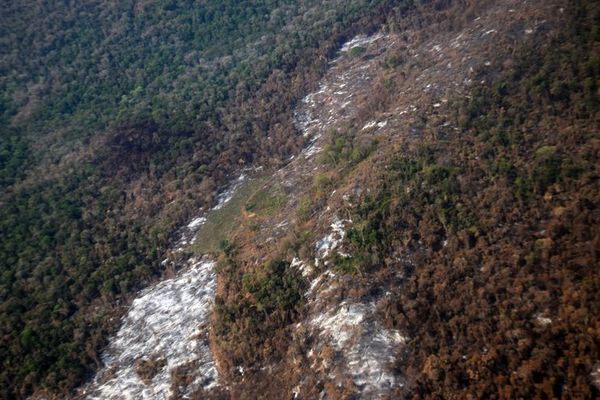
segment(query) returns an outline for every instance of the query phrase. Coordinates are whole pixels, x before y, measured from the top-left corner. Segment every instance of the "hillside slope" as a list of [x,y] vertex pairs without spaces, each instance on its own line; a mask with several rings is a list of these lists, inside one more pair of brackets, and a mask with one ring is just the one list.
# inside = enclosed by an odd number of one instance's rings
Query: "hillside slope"
[[136,293],[166,273],[161,263],[179,226],[201,209],[213,206],[220,190],[236,170],[260,163],[266,166],[278,165],[302,146],[302,137],[294,134],[291,106],[317,81],[337,44],[358,29],[370,29],[393,5],[385,1],[320,2],[243,1],[189,1],[185,0],[46,2],[20,0],[0,6],[0,360],[0,396],[23,398],[34,392],[66,393],[89,378],[101,364],[100,353]]
[[71,7],[56,3],[18,1],[2,9],[0,68],[0,271],[0,398],[196,398],[200,399],[593,398],[600,396],[600,237],[599,182],[600,8],[596,1],[449,1],[243,1],[150,1],[112,2],[87,0]]
[[297,125],[313,142],[267,182],[245,203],[245,222],[226,244],[219,271],[212,346],[233,398],[593,398],[598,396],[599,295],[598,252],[598,171],[598,6],[587,3],[506,1],[472,5],[435,3],[417,7],[398,25],[390,24],[374,36],[360,37],[344,46],[315,93],[308,95],[296,110]]

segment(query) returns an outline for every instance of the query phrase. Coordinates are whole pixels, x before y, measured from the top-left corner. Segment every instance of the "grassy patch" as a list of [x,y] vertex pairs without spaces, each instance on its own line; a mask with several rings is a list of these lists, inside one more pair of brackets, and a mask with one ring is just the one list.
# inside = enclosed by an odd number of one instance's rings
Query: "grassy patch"
[[269,186],[260,189],[255,192],[248,199],[244,207],[247,212],[262,215],[270,216],[276,213],[286,201],[286,196],[278,192],[278,190]]
[[361,56],[366,53],[367,48],[360,46],[354,46],[356,47],[352,47],[349,52],[350,56],[355,57],[357,57]]
[[198,230],[196,242],[192,245],[192,249],[195,253],[202,254],[220,251],[220,247],[221,243],[227,240],[232,232],[242,221],[242,210],[248,200],[261,184],[262,180],[251,180],[243,184],[235,193],[232,199],[219,209],[210,211],[207,216],[207,221]]

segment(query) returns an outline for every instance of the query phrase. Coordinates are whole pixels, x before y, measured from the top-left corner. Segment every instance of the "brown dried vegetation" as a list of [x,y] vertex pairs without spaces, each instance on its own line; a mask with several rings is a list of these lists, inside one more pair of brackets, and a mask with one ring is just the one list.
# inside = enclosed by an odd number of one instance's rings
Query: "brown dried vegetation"
[[[594,398],[600,395],[591,378],[600,356],[600,276],[598,272],[600,244],[598,102],[598,24],[600,9],[595,2],[549,2],[518,7],[516,16],[511,16],[518,4],[508,1],[501,4],[436,2],[419,8],[386,26],[407,42],[388,51],[372,90],[365,96],[346,136],[333,131],[319,177],[308,191],[313,199],[292,202],[301,212],[285,234],[274,234],[271,243],[263,245],[260,216],[241,228],[233,240],[237,248],[234,267],[229,264],[219,273],[220,287],[213,347],[237,398],[250,398],[258,386],[261,398],[280,398],[302,382],[301,398],[313,398],[324,392],[330,398],[350,398],[357,393],[350,378],[346,386],[328,381],[327,369],[313,369],[306,355],[312,340],[291,323],[303,321],[302,301],[282,312],[260,316],[251,330],[239,328],[245,317],[226,322],[224,308],[256,306],[256,300],[241,282],[261,272],[262,259],[314,258],[314,234],[328,224],[326,205],[354,221],[343,247],[353,255],[351,259],[333,258],[336,271],[346,273],[345,286],[334,292],[330,301],[374,297],[384,288],[393,294],[378,303],[378,316],[385,326],[402,331],[409,339],[394,372],[406,378],[406,385],[393,395],[408,398]],[[440,31],[452,38],[471,27],[477,15],[491,14],[504,35],[493,41],[471,43],[479,53],[456,69],[468,70],[472,83],[453,90],[434,80],[442,92],[428,93],[414,82],[423,73],[434,77],[439,64],[424,72],[409,62],[416,48],[430,46]],[[366,139],[360,127],[384,115],[390,124],[378,138],[378,149],[354,161],[348,155]],[[410,100],[420,110],[413,115],[399,116]],[[350,193],[358,186],[364,190],[352,196],[352,206],[341,199],[341,193]],[[532,28],[537,34],[526,40],[528,25],[544,18],[544,22]],[[326,365],[336,355],[320,353],[318,365]],[[241,364],[251,373],[243,377],[230,371]],[[434,107],[435,96],[446,99]],[[268,379],[260,369],[269,366]],[[277,218],[271,215],[265,220],[272,224]],[[294,273],[289,267],[281,274]]]

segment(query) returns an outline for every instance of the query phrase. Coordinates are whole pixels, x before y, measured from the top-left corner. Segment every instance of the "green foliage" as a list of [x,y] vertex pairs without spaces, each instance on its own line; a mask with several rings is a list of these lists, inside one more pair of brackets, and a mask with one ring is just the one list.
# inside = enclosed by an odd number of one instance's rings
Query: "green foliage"
[[[32,107],[33,118],[23,121],[23,128],[37,135],[36,128],[48,132],[58,127],[76,131],[78,135],[90,135],[95,129],[119,123],[152,119],[161,127],[175,130],[205,127],[206,119],[216,121],[215,109],[234,95],[238,81],[243,83],[245,97],[261,85],[273,69],[292,69],[302,53],[330,36],[339,20],[352,21],[365,14],[365,5],[373,3],[359,0],[352,1],[342,10],[333,2],[319,2],[291,3],[279,0],[262,0],[251,3],[236,1],[207,1],[200,4],[188,1],[171,2],[162,0],[133,7],[129,4],[85,1],[67,8],[61,3],[48,3],[32,11],[24,1],[16,1],[7,6],[1,21],[3,37],[14,35],[20,39],[7,41],[3,59],[7,75],[0,88],[0,92],[8,98],[18,95],[19,102],[16,107]],[[20,92],[34,86],[44,96],[21,99]],[[53,65],[60,73],[51,75],[46,65]],[[308,19],[300,21],[294,18],[306,14]],[[272,40],[263,40],[268,35]]]
[[313,179],[313,184],[311,190],[313,194],[312,199],[312,203],[319,203],[324,202],[327,197],[328,197],[334,182],[331,176],[323,173],[317,173]]
[[457,179],[462,169],[452,166],[444,166],[436,163],[436,158],[443,153],[443,149],[429,149],[426,157],[410,156],[393,157],[382,178],[383,183],[374,193],[366,195],[352,214],[353,223],[348,231],[349,249],[350,257],[336,255],[334,262],[337,270],[344,273],[358,273],[380,265],[397,242],[402,242],[405,246],[417,233],[411,234],[404,229],[408,226],[407,218],[426,227],[422,231],[426,232],[436,226],[442,226],[441,230],[436,228],[431,233],[430,244],[437,247],[444,237],[476,226],[479,222],[474,210],[469,207],[463,197],[463,190]]
[[509,183],[513,183],[516,178],[517,173],[516,169],[512,163],[508,159],[500,157],[495,163],[494,168],[495,173],[507,179]]
[[25,167],[30,160],[30,154],[28,141],[16,132],[9,130],[4,131],[0,125],[0,189],[10,186],[19,181],[24,175]]
[[[195,2],[177,1],[131,2],[81,1],[65,6],[65,2],[37,2],[35,7],[21,0],[6,3],[0,18],[1,52],[0,109],[0,244],[0,398],[24,398],[39,388],[63,395],[92,374],[108,333],[113,332],[122,308],[115,308],[161,273],[160,260],[173,230],[188,216],[186,210],[206,206],[230,173],[241,165],[290,155],[298,144],[288,144],[292,128],[288,112],[321,73],[343,37],[383,21],[386,11],[402,13],[405,2],[353,0],[340,7],[337,1],[288,2],[268,0],[249,3],[231,0]],[[380,187],[362,201],[352,218],[356,222],[348,234],[353,257],[335,256],[339,271],[358,273],[381,264],[397,244],[437,251],[444,237],[467,235],[467,248],[479,227],[497,223],[485,206],[502,218],[503,227],[521,224],[507,210],[514,208],[541,210],[539,196],[568,187],[586,190],[596,181],[594,152],[572,153],[585,138],[582,132],[554,132],[552,114],[563,121],[597,120],[599,70],[597,12],[585,1],[566,8],[564,29],[552,38],[551,46],[514,52],[514,67],[507,67],[490,88],[478,84],[459,121],[470,143],[457,141],[455,149],[438,145],[392,160]],[[210,235],[212,251],[220,247],[228,260],[219,264],[233,281],[227,299],[217,298],[218,332],[237,356],[235,344],[245,343],[244,358],[261,357],[253,351],[294,319],[302,302],[301,280],[283,260],[269,263],[257,271],[242,271],[232,260],[236,250],[224,239],[241,208],[271,212],[285,200],[281,196],[265,194],[258,202],[240,203],[214,222],[220,234]],[[360,163],[375,149],[376,141],[360,142],[351,132],[338,135],[326,146],[324,162],[340,171]],[[317,202],[324,203],[333,187],[331,175],[318,175],[310,192],[300,200],[299,219],[309,219]],[[536,241],[523,256],[526,266],[542,266],[549,242]],[[588,215],[597,196],[587,195],[573,215]],[[481,190],[505,183],[505,191],[490,201]],[[481,158],[466,168],[458,160],[473,151]],[[403,61],[392,57],[383,63],[390,70]],[[594,236],[580,223],[576,229],[580,237]],[[553,228],[557,236],[567,235],[570,226]],[[431,310],[430,293],[426,293],[423,309]],[[357,46],[349,53],[360,57],[365,51]],[[569,268],[588,261],[570,260]],[[480,199],[488,199],[484,206],[472,207]],[[304,237],[298,251],[312,242]],[[80,143],[88,152],[74,151]]]
[[386,56],[384,59],[383,64],[384,68],[389,69],[393,69],[403,64],[404,60],[401,56],[397,55],[392,55],[390,56]]
[[358,273],[380,263],[384,255],[389,249],[391,241],[389,218],[393,193],[386,184],[375,195],[367,195],[359,205],[352,219],[354,221],[347,233],[347,237],[350,243],[350,257],[335,254],[334,264],[339,272],[346,273]]
[[275,192],[273,188],[263,188],[252,195],[252,196],[244,206],[246,211],[256,213],[260,215],[270,215],[276,212],[286,201],[285,195]]
[[[0,208],[0,231],[7,233],[0,242],[0,254],[3,272],[0,276],[0,316],[2,323],[1,332],[7,343],[0,348],[0,356],[8,366],[2,373],[3,382],[10,376],[15,380],[33,379],[52,390],[57,390],[65,385],[79,384],[95,363],[96,353],[105,343],[103,338],[111,331],[110,315],[111,307],[93,312],[85,307],[92,298],[102,297],[109,304],[142,287],[158,271],[159,263],[153,250],[166,245],[166,240],[150,234],[140,224],[118,225],[118,221],[103,218],[91,219],[91,215],[107,215],[111,207],[119,203],[119,199],[103,207],[101,202],[88,203],[99,193],[91,192],[78,184],[89,179],[88,173],[82,171],[50,184],[47,188],[34,187],[26,191],[27,196],[20,197]],[[100,239],[99,232],[116,232],[117,240]],[[3,385],[1,396],[11,398],[7,394],[12,385]],[[26,385],[19,390],[29,390]]]
[[302,291],[303,287],[302,279],[298,276],[290,271],[290,266],[288,262],[280,261],[271,261],[264,265],[263,269],[256,274],[244,274],[242,278],[242,285],[243,289],[252,295],[255,301],[255,305],[259,311],[264,311],[270,314],[275,311],[284,312],[291,310],[298,306],[303,299]]
[[227,257],[231,257],[233,254],[234,248],[230,241],[226,239],[222,239],[219,244],[219,248]]
[[260,184],[260,180],[253,180],[244,183],[239,186],[229,201],[216,210],[211,211],[207,217],[207,220],[198,228],[197,237],[202,239],[195,242],[192,246],[192,250],[198,254],[216,253],[224,250],[223,244],[228,242],[231,233],[234,229],[242,220],[242,210],[247,201]]
[[358,57],[361,56],[366,53],[367,48],[360,46],[354,46],[356,47],[352,47],[349,51],[350,56],[354,57]]
[[242,270],[233,257],[226,258],[228,274],[224,283],[227,296],[215,298],[215,332],[220,349],[226,352],[226,360],[233,360],[233,364],[225,366],[231,368],[241,365],[251,365],[278,352],[280,357],[285,353],[285,348],[273,348],[271,339],[280,333],[298,317],[300,308],[304,302],[304,281],[295,268],[291,268],[289,262],[281,260],[271,260],[255,270]]
[[308,194],[304,194],[299,200],[297,210],[297,215],[298,219],[302,222],[308,220],[313,210],[313,202],[312,197]]
[[325,145],[320,157],[323,163],[330,166],[337,166],[341,167],[352,166],[357,164],[366,158],[377,148],[378,142],[376,139],[367,139],[357,140],[351,133],[341,134],[335,131],[329,133],[330,142]]
[[535,162],[532,173],[532,178],[535,188],[538,193],[544,193],[547,187],[555,183],[559,178],[561,174],[561,166],[562,162],[561,157],[555,146],[544,146],[535,151],[534,163]]
[[[190,210],[211,206],[216,193],[232,172],[255,161],[267,166],[297,151],[302,138],[290,139],[294,126],[287,110],[312,86],[344,38],[364,28],[377,25],[383,17],[372,13],[387,1],[351,0],[341,8],[336,1],[287,2],[279,0],[241,1],[227,0],[191,1],[115,2],[85,0],[67,5],[63,2],[42,2],[33,7],[25,0],[9,2],[0,14],[1,55],[0,111],[0,332],[4,343],[0,348],[0,398],[24,398],[39,388],[63,395],[89,377],[105,339],[119,321],[116,302],[126,303],[131,294],[159,276],[161,259],[173,230],[190,216]],[[215,229],[198,251],[215,251],[230,232],[244,204],[233,202],[202,229]],[[249,206],[273,211],[285,199],[276,195]]]

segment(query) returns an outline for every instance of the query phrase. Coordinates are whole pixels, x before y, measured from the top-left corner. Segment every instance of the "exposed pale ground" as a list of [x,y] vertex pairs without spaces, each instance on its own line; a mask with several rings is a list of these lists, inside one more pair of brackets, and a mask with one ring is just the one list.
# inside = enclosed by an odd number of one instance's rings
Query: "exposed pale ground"
[[[543,33],[544,21],[519,21],[519,9],[530,7],[527,2],[505,1],[472,21],[458,34],[448,37],[447,33],[434,35],[416,44],[407,36],[377,34],[369,37],[359,36],[344,45],[315,92],[306,96],[295,111],[298,129],[309,141],[308,146],[286,166],[275,173],[272,179],[283,191],[289,203],[283,206],[281,218],[258,230],[255,235],[265,241],[277,239],[291,225],[298,200],[321,166],[319,156],[331,131],[356,121],[377,77],[382,74],[384,57],[391,51],[402,50],[406,66],[406,82],[400,88],[394,110],[372,112],[358,127],[362,135],[380,138],[385,145],[398,135],[405,140],[419,139],[423,127],[422,116],[427,114],[429,126],[437,127],[440,138],[446,132],[457,129],[443,118],[451,99],[465,97],[472,86],[486,83],[473,81],[476,69],[493,67],[485,54],[495,40],[508,37],[515,41],[530,40]],[[205,338],[215,291],[214,264],[210,259],[189,258],[178,275],[141,292],[122,321],[122,326],[110,343],[103,358],[106,365],[85,389],[88,399],[166,399],[172,394],[171,371],[180,365],[195,365],[197,377],[189,388],[177,388],[184,394],[200,387],[209,388],[218,384],[217,370]],[[353,222],[340,216],[329,207],[317,216],[320,235],[314,244],[317,260],[294,259],[293,264],[308,281],[306,318],[297,325],[316,339],[306,355],[312,367],[334,382],[350,377],[361,395],[366,398],[385,397],[393,388],[402,387],[404,380],[390,370],[408,338],[398,331],[385,328],[377,318],[375,310],[381,298],[337,301],[328,295],[344,284],[329,260],[335,252],[344,257],[352,257],[345,250],[346,232]],[[200,213],[183,228],[172,250],[181,252],[194,242],[196,233],[210,215]],[[165,358],[166,364],[148,385],[135,372],[136,359]],[[361,187],[331,193],[331,199],[343,199],[349,206],[360,195]],[[241,178],[219,197],[219,203],[213,210],[217,210],[228,201],[245,178]],[[369,57],[352,57],[349,50],[356,46],[366,47]],[[326,358],[321,355],[326,346],[335,349],[336,357]],[[300,399],[305,388],[300,384],[294,390],[294,395]],[[546,316],[539,316],[537,323],[552,323]],[[500,7],[508,9],[499,19]]]
[[[200,388],[209,389],[218,384],[218,372],[207,341],[209,319],[214,301],[216,285],[215,262],[206,257],[189,256],[183,263],[176,277],[162,281],[140,292],[123,318],[120,329],[110,342],[102,357],[104,366],[89,385],[81,391],[89,400],[114,399],[169,399],[173,395],[172,372],[179,367],[186,367],[195,378],[189,386],[174,388],[185,396]],[[246,176],[242,174],[225,190],[217,197],[218,203],[207,213],[201,213],[180,229],[178,238],[173,245],[173,252],[180,253],[196,240],[196,234],[201,226],[210,218],[211,211],[218,210],[231,200],[235,192],[246,180]],[[149,382],[144,382],[136,370],[136,361],[163,359],[165,364]],[[161,264],[166,265],[172,262],[167,258]]]

